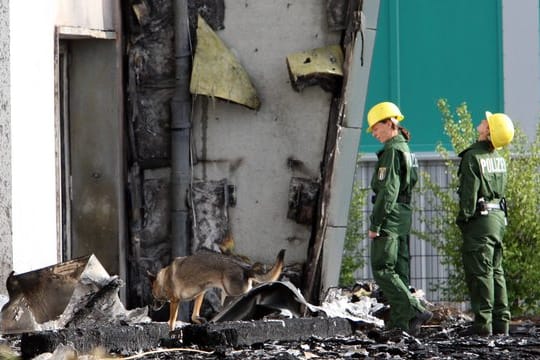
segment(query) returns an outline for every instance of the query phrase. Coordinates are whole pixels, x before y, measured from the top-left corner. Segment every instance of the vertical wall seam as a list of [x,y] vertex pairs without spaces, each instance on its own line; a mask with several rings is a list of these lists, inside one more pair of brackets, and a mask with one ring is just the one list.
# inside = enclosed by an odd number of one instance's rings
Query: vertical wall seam
[[394,54],[396,56],[390,56],[389,62],[390,72],[390,76],[389,78],[390,82],[389,86],[392,100],[398,104],[400,104],[400,52],[400,38],[399,9],[399,0],[397,0],[388,2],[389,10],[389,26],[390,54]]

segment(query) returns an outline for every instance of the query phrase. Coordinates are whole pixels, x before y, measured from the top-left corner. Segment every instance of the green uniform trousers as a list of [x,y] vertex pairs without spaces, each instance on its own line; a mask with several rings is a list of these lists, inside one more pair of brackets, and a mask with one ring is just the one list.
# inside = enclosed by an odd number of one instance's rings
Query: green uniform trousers
[[507,334],[511,315],[509,310],[506,285],[502,263],[503,255],[502,241],[505,229],[504,214],[501,210],[490,211],[488,215],[475,217],[465,224],[460,225],[463,237],[462,256],[466,281],[470,296],[471,306],[474,316],[473,329],[480,334]]
[[390,304],[390,318],[386,328],[398,328],[405,331],[409,331],[409,322],[417,313],[425,310],[418,300],[411,293],[409,289],[409,260],[408,241],[411,225],[411,210],[409,205],[403,204],[397,204],[395,210],[390,213],[382,227],[379,236],[371,241],[371,265],[374,278]]

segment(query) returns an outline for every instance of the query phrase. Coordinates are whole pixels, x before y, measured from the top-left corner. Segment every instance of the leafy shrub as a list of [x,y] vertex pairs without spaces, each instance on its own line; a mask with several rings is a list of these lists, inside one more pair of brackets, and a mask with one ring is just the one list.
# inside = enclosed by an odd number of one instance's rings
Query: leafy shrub
[[[504,237],[505,254],[504,263],[509,299],[512,311],[516,315],[539,313],[540,307],[540,265],[540,219],[539,215],[540,209],[540,124],[538,127],[535,140],[531,143],[515,121],[516,133],[512,144],[501,151],[508,163],[508,181],[506,195],[509,211],[509,223]],[[458,206],[456,190],[458,185],[457,171],[459,162],[455,155],[439,144],[437,150],[444,160],[450,175],[450,187],[444,188],[432,181],[427,173],[422,173],[423,185],[421,191],[438,216],[422,219],[427,230],[416,235],[432,244],[444,257],[444,263],[450,270],[447,283],[433,285],[443,291],[446,299],[452,301],[466,300],[467,294],[462,264],[460,247],[462,242],[461,234],[455,222]],[[477,132],[464,102],[456,108],[457,120],[455,120],[449,104],[444,98],[436,103],[442,115],[445,133],[449,136],[453,149],[453,153],[457,154],[477,140]]]
[[364,259],[363,257],[364,249],[360,247],[360,243],[365,239],[366,233],[364,230],[364,217],[363,210],[368,189],[363,189],[355,182],[353,188],[348,218],[348,224],[344,243],[344,247],[340,274],[339,285],[345,287],[354,285],[356,280],[354,274],[356,270],[364,266]]

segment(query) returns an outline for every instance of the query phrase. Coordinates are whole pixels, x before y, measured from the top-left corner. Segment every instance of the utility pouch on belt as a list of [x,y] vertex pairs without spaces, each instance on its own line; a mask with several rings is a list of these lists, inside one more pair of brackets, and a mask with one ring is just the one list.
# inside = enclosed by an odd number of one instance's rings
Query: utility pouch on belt
[[507,220],[508,214],[506,200],[505,198],[501,198],[498,203],[490,202],[487,201],[482,197],[478,199],[477,205],[477,209],[479,213],[479,214],[484,216],[488,214],[490,210],[499,210],[504,212],[505,220],[505,224],[507,224]]
[[500,199],[499,203],[500,209],[504,211],[505,219],[505,225],[509,224],[508,223],[507,218],[508,220],[508,212],[506,200],[504,197]]
[[488,215],[488,202],[482,197],[478,199],[477,204],[477,209],[480,214],[481,215],[486,216],[484,215]]

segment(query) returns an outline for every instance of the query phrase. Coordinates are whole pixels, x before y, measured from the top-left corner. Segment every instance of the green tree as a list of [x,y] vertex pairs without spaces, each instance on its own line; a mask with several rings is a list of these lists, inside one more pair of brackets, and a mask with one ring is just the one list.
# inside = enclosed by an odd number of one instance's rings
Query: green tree
[[[512,144],[501,151],[508,162],[508,182],[506,195],[509,211],[509,223],[504,237],[505,255],[504,264],[510,303],[514,314],[518,315],[536,313],[540,310],[540,289],[537,285],[540,281],[540,251],[537,250],[540,244],[540,219],[538,214],[540,210],[540,124],[537,130],[535,140],[531,143],[515,122],[516,133]],[[440,99],[437,104],[442,116],[445,132],[449,137],[453,148],[452,152],[438,144],[437,150],[444,160],[450,177],[449,187],[443,187],[431,180],[428,173],[422,172],[423,185],[421,190],[436,216],[431,217],[423,216],[422,220],[427,230],[416,235],[432,244],[444,258],[443,263],[450,268],[448,283],[433,285],[440,289],[449,301],[461,301],[466,299],[467,294],[462,266],[460,249],[462,238],[455,221],[458,209],[456,189],[458,184],[457,169],[459,164],[456,155],[477,140],[477,132],[464,102],[455,109],[456,120],[446,99]]]
[[362,188],[355,181],[353,188],[348,218],[348,224],[344,244],[343,254],[340,274],[339,285],[345,287],[354,285],[356,279],[354,274],[359,268],[363,267],[365,262],[363,256],[364,250],[360,245],[365,238],[366,234],[363,228],[364,218],[363,210],[366,202],[367,191],[370,189]]

